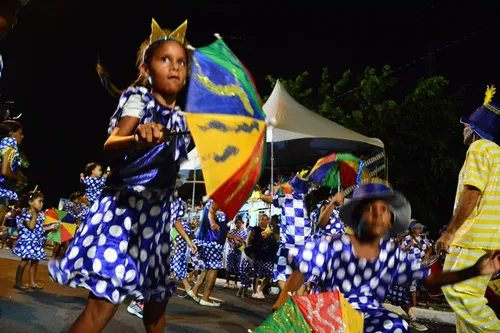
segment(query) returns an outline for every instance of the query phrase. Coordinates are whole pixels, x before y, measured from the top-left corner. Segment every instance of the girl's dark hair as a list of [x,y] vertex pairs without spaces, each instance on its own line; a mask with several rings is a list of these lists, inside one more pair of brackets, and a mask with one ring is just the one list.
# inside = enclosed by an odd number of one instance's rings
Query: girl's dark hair
[[70,196],[69,200],[73,202],[74,201],[83,197],[83,193],[79,191],[78,192],[72,193]]
[[0,139],[7,137],[13,132],[17,132],[18,130],[22,128],[22,126],[19,122],[11,120],[6,120],[0,124]]
[[330,188],[326,187],[321,187],[318,189],[313,190],[306,195],[304,201],[305,201],[306,209],[310,215],[316,208],[316,205],[323,200],[325,200],[330,196],[331,190]]
[[85,173],[84,171],[85,176],[89,176],[91,175],[93,170],[98,166],[101,166],[101,164],[96,162],[90,162],[92,163],[88,163],[85,168]]
[[22,195],[19,200],[19,204],[21,208],[25,208],[29,207],[29,202],[33,200],[35,200],[39,198],[44,198],[44,195],[40,192],[38,191],[36,192],[31,191],[27,193]]
[[[140,66],[144,63],[148,68],[151,64],[152,57],[158,48],[159,49],[165,42],[172,41],[176,41],[173,39],[167,39],[150,44],[150,39],[149,37],[143,41],[137,53],[136,63],[139,73],[136,79],[132,84],[132,86],[144,86],[151,90],[151,86],[148,81],[146,76]],[[99,60],[96,69],[103,85],[112,96],[118,98],[125,91],[119,89],[111,82],[109,74]],[[187,72],[189,75],[191,63],[191,57],[192,51],[187,48],[189,44],[187,40],[185,40],[183,46],[186,52]],[[169,34],[173,31],[169,29],[162,29],[165,33]]]

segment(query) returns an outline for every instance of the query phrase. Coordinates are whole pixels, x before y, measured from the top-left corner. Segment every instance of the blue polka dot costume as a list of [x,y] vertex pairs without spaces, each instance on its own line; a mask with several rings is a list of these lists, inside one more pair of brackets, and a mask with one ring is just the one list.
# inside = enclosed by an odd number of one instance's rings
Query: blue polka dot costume
[[[186,242],[179,233],[174,240],[175,244],[174,252],[171,261],[171,273],[172,271],[178,280],[184,279],[188,277],[187,272],[187,260],[188,246]],[[172,224],[171,229],[175,228],[175,221],[180,220],[183,228],[188,236],[192,235],[191,234],[191,229],[188,222],[184,217],[184,202],[180,198],[173,202],[171,206],[171,222]]]
[[45,219],[45,214],[39,211],[34,230],[30,230],[27,225],[31,220],[33,216],[29,212],[28,208],[23,208],[21,213],[17,218],[17,224],[19,232],[19,237],[15,247],[12,252],[23,259],[42,260],[46,257],[44,250],[44,246],[46,239],[45,233],[43,229],[43,222]]
[[313,276],[318,278],[323,291],[331,291],[338,288],[353,307],[364,314],[364,332],[377,332],[394,333],[409,332],[408,323],[397,315],[386,310],[381,306],[392,283],[403,284],[408,281],[425,279],[430,273],[420,262],[411,259],[397,246],[392,242],[381,241],[379,256],[372,260],[356,257],[349,235],[341,236],[327,236],[314,242],[310,242],[299,248],[291,250],[291,264],[293,268],[300,271],[307,279]]
[[[14,137],[5,137],[0,140],[0,159],[0,169],[3,162],[3,156],[8,153],[8,159],[10,164],[10,168],[14,173],[18,171],[22,166],[22,162],[19,153],[17,142]],[[15,181],[11,181],[7,179],[0,173],[0,197],[5,197],[12,200],[18,200],[18,194],[12,189],[16,187],[15,186]]]
[[220,228],[218,231],[212,231],[210,226],[209,215],[209,210],[213,203],[213,200],[209,200],[206,204],[204,208],[198,229],[195,234],[195,238],[193,242],[197,247],[201,260],[203,261],[204,269],[213,270],[222,269],[223,265],[222,261],[223,257],[223,251],[227,233],[227,216],[221,212],[217,212],[216,217],[217,222]]
[[311,222],[308,217],[304,201],[304,195],[295,192],[292,194],[273,196],[273,206],[282,209],[280,231],[280,240],[279,249],[276,258],[274,268],[274,281],[286,281],[292,272],[292,268],[288,263],[288,255],[289,249],[304,245],[306,241],[310,237],[312,230]]
[[409,247],[413,240],[413,244],[410,248],[407,254],[410,259],[423,259],[426,253],[431,247],[430,243],[426,236],[421,235],[413,239],[411,235],[406,235],[402,241],[402,247],[405,248]]
[[104,187],[106,182],[106,178],[102,177],[98,178],[94,177],[84,177],[81,181],[82,183],[85,187],[85,192],[88,199],[90,203],[97,201]]
[[320,213],[322,208],[328,206],[331,202],[328,200],[323,200],[318,206],[311,214],[310,217],[311,221],[317,226],[316,232],[312,235],[310,240],[313,241],[318,239],[325,235],[341,235],[345,234],[345,227],[344,223],[340,220],[338,207],[334,209],[330,217],[329,221],[325,227],[320,227],[319,224]]
[[[240,246],[233,247],[236,243],[234,239],[227,239],[230,246],[229,249],[226,260],[227,264],[226,270],[231,273],[240,273],[240,266],[242,255],[242,251],[240,250]],[[247,230],[243,229],[240,232],[235,229],[229,230],[229,234],[241,237],[245,243],[248,236]]]
[[78,219],[85,220],[85,219],[88,215],[90,211],[89,207],[87,205],[81,204],[77,204],[71,201],[68,201],[64,204],[63,211],[67,212],[71,215],[76,219]]
[[253,278],[255,277],[254,266],[254,260],[250,258],[245,255],[242,255],[242,258],[240,264],[240,284],[242,288],[247,288],[251,287]]
[[[174,190],[179,164],[186,159],[189,137],[181,135],[151,148],[129,152],[107,178],[107,186],[96,202],[92,205],[89,216],[76,232],[75,237],[64,257],[49,264],[49,270],[51,278],[61,284],[89,289],[97,297],[104,298],[115,304],[121,303],[129,295],[145,301],[161,301],[170,297],[175,289],[175,282],[169,279],[170,272],[169,261],[171,248],[170,235],[170,198]],[[128,99],[132,96],[139,96],[144,106],[141,113],[138,117],[140,124],[155,122],[163,124],[168,131],[184,132],[188,130],[184,117],[177,112],[178,108],[166,108],[157,103],[151,93],[145,87],[130,87],[120,98],[118,109],[112,117],[108,133],[112,132],[121,116]]]

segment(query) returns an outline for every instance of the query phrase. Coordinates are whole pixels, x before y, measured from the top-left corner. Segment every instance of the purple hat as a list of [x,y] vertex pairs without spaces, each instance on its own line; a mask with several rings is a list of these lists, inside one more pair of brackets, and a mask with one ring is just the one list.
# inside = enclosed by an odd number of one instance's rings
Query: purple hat
[[359,225],[360,220],[354,220],[353,217],[355,211],[364,200],[382,200],[388,203],[392,212],[394,217],[394,221],[390,230],[389,231],[389,237],[396,237],[398,234],[407,230],[411,219],[411,205],[401,193],[394,191],[388,183],[380,180],[371,180],[355,189],[351,200],[345,202],[343,206],[341,206],[339,214],[341,221],[352,228],[353,230],[357,230]]
[[468,117],[462,117],[460,122],[464,124],[468,124],[473,131],[482,138],[488,140],[492,141],[498,144],[500,143],[500,107],[491,102],[496,90],[495,86],[487,86],[484,103],[478,108]]

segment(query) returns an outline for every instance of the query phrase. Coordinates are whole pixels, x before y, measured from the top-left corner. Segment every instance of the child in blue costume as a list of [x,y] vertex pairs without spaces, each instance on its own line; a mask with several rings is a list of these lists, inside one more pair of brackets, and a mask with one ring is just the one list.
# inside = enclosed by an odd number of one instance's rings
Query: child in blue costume
[[2,221],[7,212],[7,208],[10,200],[17,201],[18,197],[15,189],[26,183],[26,179],[20,170],[22,167],[22,161],[19,152],[19,147],[22,143],[24,138],[23,129],[20,123],[11,120],[7,120],[0,124],[0,221]]
[[291,264],[294,270],[273,309],[277,309],[289,298],[288,293],[296,290],[312,275],[318,277],[325,291],[330,291],[338,288],[354,308],[364,314],[364,332],[392,332],[396,333],[409,332],[408,323],[397,315],[383,308],[382,304],[392,283],[403,283],[407,281],[419,280],[428,286],[440,286],[456,283],[480,274],[492,274],[500,269],[500,251],[494,251],[485,255],[473,266],[465,270],[431,275],[418,261],[409,259],[402,249],[391,242],[383,239],[388,231],[394,235],[406,229],[410,221],[411,212],[410,203],[399,193],[393,191],[386,183],[373,181],[359,187],[354,191],[353,199],[343,205],[339,213],[342,221],[357,231],[356,236],[327,236],[315,242],[311,242],[291,252]]
[[129,88],[121,96],[117,110],[111,119],[108,138],[104,145],[104,151],[116,157],[113,170],[107,178],[106,187],[92,208],[87,220],[82,224],[64,258],[50,263],[49,268],[51,278],[61,284],[89,289],[90,294],[86,308],[71,327],[70,332],[101,332],[112,318],[122,302],[128,296],[144,300],[144,324],[148,332],[163,332],[165,324],[165,307],[175,288],[175,283],[169,279],[170,233],[170,198],[174,190],[180,163],[186,159],[189,137],[185,135],[165,137],[168,132],[187,132],[186,120],[176,105],[177,95],[186,84],[189,55],[184,40],[187,21],[171,33],[160,28],[153,19],[151,36],[141,46],[138,55],[140,73],[137,85]]
[[[340,235],[345,234],[345,224],[340,220],[339,213],[339,207],[344,203],[344,196],[341,192],[335,193],[331,189],[324,187],[312,191],[306,196],[307,208],[310,213],[311,222],[315,224],[316,228],[314,234],[312,234],[310,239],[311,241],[316,240],[325,235]],[[311,201],[316,201],[317,200],[320,202],[316,205]]]
[[85,193],[91,205],[98,200],[101,193],[105,185],[107,176],[110,174],[107,172],[103,175],[102,167],[100,163],[92,162],[86,165],[85,169],[85,173],[80,174],[80,182],[84,185],[85,189]]
[[[36,277],[39,261],[45,259],[44,245],[46,240],[45,231],[51,230],[58,227],[56,225],[44,227],[42,222],[46,219],[43,210],[43,194],[39,192],[31,192],[21,197],[21,203],[22,209],[21,214],[17,217],[17,221],[19,232],[19,238],[15,247],[12,251],[15,255],[19,256],[21,260],[17,269],[15,288],[25,290],[29,288],[34,289],[42,289],[43,285],[36,282]],[[30,281],[28,286],[22,284],[22,279],[25,268],[29,263],[30,267]]]

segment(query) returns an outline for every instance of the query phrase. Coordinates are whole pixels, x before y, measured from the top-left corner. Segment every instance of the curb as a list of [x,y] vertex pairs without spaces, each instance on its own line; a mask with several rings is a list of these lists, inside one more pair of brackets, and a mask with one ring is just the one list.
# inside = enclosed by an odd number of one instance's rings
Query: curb
[[[422,308],[414,307],[413,312],[416,318],[419,320],[429,321],[441,324],[452,325],[456,325],[456,321],[455,314],[452,312],[434,310]],[[405,312],[400,306],[396,306],[389,304],[383,304],[384,308],[390,311],[394,312],[398,314],[405,313]]]

